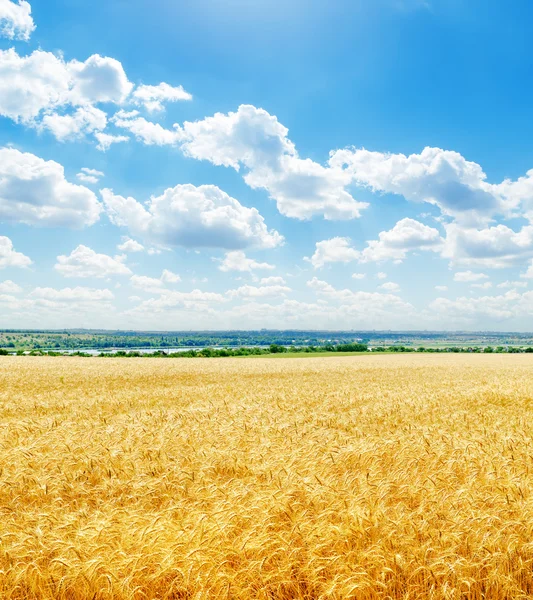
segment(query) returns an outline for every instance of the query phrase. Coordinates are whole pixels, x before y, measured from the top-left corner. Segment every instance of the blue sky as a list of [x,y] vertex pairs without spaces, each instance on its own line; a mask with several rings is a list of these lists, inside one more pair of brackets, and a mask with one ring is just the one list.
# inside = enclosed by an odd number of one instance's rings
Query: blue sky
[[509,5],[491,0],[398,0],[354,1],[284,0],[108,1],[56,0],[24,2],[0,0],[0,327],[180,329],[276,328],[533,330],[533,158],[531,2],[519,0]]

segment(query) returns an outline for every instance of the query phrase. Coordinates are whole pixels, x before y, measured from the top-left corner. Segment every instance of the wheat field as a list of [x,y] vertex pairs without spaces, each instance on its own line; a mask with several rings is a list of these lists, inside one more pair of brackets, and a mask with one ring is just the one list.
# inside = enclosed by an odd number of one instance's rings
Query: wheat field
[[340,599],[511,599],[533,597],[533,357],[521,355],[394,355],[326,358],[165,360],[2,357],[0,361],[0,598],[19,599]]

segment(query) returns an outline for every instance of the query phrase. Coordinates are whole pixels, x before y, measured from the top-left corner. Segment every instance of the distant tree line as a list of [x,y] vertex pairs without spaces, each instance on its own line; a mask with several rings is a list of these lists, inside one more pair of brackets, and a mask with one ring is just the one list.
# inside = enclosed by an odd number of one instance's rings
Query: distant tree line
[[252,356],[283,354],[358,353],[500,353],[533,353],[533,347],[506,347],[502,346],[470,347],[460,347],[456,346],[436,348],[432,347],[420,347],[416,348],[399,345],[387,346],[380,346],[369,348],[367,344],[361,343],[345,343],[343,344],[327,344],[319,346],[289,346],[277,344],[272,344],[268,347],[212,348],[190,349],[185,351],[173,352],[158,350],[148,353],[144,353],[137,350],[119,350],[115,352],[102,352],[97,354],[80,351],[69,353],[60,351],[33,349],[32,351],[0,349],[0,355],[58,356],[72,356],[114,358],[150,357],[155,358],[206,358]]

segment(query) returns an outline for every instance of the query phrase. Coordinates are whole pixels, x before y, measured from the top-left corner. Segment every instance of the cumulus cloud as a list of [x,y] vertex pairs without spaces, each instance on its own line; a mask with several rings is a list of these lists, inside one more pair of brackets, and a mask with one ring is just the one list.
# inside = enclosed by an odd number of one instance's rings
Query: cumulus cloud
[[236,200],[215,186],[207,185],[196,187],[190,184],[186,184],[167,189],[162,195],[152,197],[148,203],[144,205],[131,197],[126,198],[116,195],[109,189],[102,190],[102,197],[110,219],[115,225],[128,227],[133,234],[163,246],[206,247],[217,247],[232,250],[242,249],[248,247],[273,248],[283,243],[283,238],[277,231],[269,230],[257,209],[244,207]]
[[482,229],[460,227],[456,224],[449,224],[445,226],[447,234],[442,256],[449,259],[452,264],[493,268],[503,268],[523,264],[533,257],[533,225],[524,226],[517,232],[502,224]]
[[192,100],[192,95],[184,90],[183,86],[171,86],[164,82],[157,85],[139,85],[133,93],[134,102],[145,107],[149,112],[159,111],[164,110],[164,102],[188,101]]
[[[129,82],[120,62],[112,58],[93,55],[84,62],[74,60],[67,63],[63,58],[46,51],[38,50],[27,56],[21,56],[13,49],[0,51],[0,114],[17,122],[23,122],[29,125],[34,124],[41,113],[51,114],[68,107],[89,107],[95,104],[104,102],[121,103],[126,99],[133,85]],[[74,131],[90,123],[89,128],[97,129],[104,118],[98,113],[88,114],[82,111],[70,119],[48,119],[46,126],[54,132],[66,137]]]
[[95,302],[110,301],[114,299],[113,293],[108,289],[97,289],[79,286],[74,288],[65,288],[61,289],[37,287],[30,294],[31,297],[44,300],[64,302]]
[[269,276],[271,277],[261,278],[259,283],[263,286],[276,285],[285,285],[286,282],[284,278],[280,276]]
[[227,293],[228,297],[232,298],[253,299],[269,297],[283,297],[288,293],[292,291],[291,288],[284,285],[273,285],[255,286],[245,285],[233,290],[228,290]]
[[232,252],[227,252],[218,269],[225,272],[232,271],[249,272],[256,270],[271,270],[275,269],[275,266],[265,262],[262,263],[246,257],[245,253],[242,251],[230,251]]
[[101,210],[101,206],[93,192],[85,187],[71,183],[65,179],[63,166],[53,161],[46,161],[30,153],[23,153],[13,148],[0,148],[0,220],[23,223],[29,225],[38,225],[56,227],[62,226],[76,228],[89,226],[98,221]]
[[136,288],[144,291],[152,293],[154,292],[158,293],[163,292],[165,288],[164,283],[161,279],[154,278],[146,276],[133,275],[130,279],[131,284]]
[[31,15],[31,6],[26,0],[0,0],[0,36],[4,36],[10,39],[16,39],[28,41],[32,33],[35,29],[35,25]]
[[264,110],[251,105],[241,105],[236,112],[225,114],[219,113],[195,122],[185,122],[182,126],[175,124],[172,129],[167,129],[156,123],[148,121],[136,113],[122,113],[114,119],[115,125],[126,129],[135,135],[137,139],[149,145],[179,145],[186,156],[207,161],[219,166],[231,167],[238,171],[244,170],[244,181],[254,189],[265,189],[277,204],[278,209],[283,215],[302,220],[320,216],[330,220],[358,218],[368,203],[356,201],[346,189],[351,182],[351,175],[344,170],[322,165],[309,159],[300,158],[293,143],[288,137],[288,130],[275,117]]
[[431,250],[435,252],[440,250],[444,241],[441,237],[437,229],[425,225],[420,222],[410,218],[404,218],[396,223],[392,230],[380,232],[378,240],[369,241],[367,246],[361,253],[360,262],[366,262],[392,260],[396,262],[402,262],[410,251],[421,250]]
[[6,280],[0,283],[0,294],[17,294],[22,292],[22,288],[11,280]]
[[181,282],[181,277],[177,274],[167,269],[164,269],[161,276],[161,281],[172,284]]
[[471,288],[484,290],[492,288],[492,283],[489,281],[482,283],[473,283],[471,284]]
[[454,281],[459,282],[474,282],[479,281],[484,279],[488,279],[487,275],[483,273],[475,273],[469,270],[470,271],[456,272],[454,275]]
[[524,288],[528,287],[528,282],[526,281],[511,281],[507,280],[497,285],[496,287],[500,289],[509,289]]
[[105,278],[117,275],[131,275],[131,270],[124,264],[125,256],[119,256],[113,257],[103,254],[99,254],[90,248],[84,245],[79,245],[69,256],[63,255],[57,257],[57,262],[54,268],[65,277],[90,278],[88,277],[101,278]]
[[30,258],[19,252],[15,251],[11,239],[5,236],[0,236],[0,269],[10,267],[27,267],[32,264],[32,260]]
[[134,135],[137,140],[147,145],[163,146],[168,145],[176,145],[183,140],[183,133],[180,127],[176,125],[174,129],[170,130],[165,128],[158,123],[151,122],[143,117],[140,117],[138,111],[133,111],[127,112],[123,111],[119,111],[112,120],[116,127],[122,128],[127,130]]
[[522,202],[530,202],[533,197],[533,171],[528,172],[526,176],[514,182],[509,180],[496,184],[489,183],[485,173],[478,163],[467,161],[460,153],[427,147],[420,154],[404,155],[368,151],[364,149],[346,149],[332,152],[329,162],[331,167],[343,169],[352,176],[355,183],[369,187],[374,191],[401,195],[411,202],[425,202],[438,206],[442,213],[470,226],[486,223],[496,215],[509,215],[514,208]]
[[379,286],[379,289],[381,289],[385,290],[389,292],[397,292],[401,289],[400,288],[399,284],[392,282],[386,282]]
[[104,177],[104,173],[97,170],[84,167],[76,176],[82,182],[90,184],[97,184],[100,178]]
[[106,113],[99,109],[92,106],[79,107],[72,115],[61,115],[57,114],[45,115],[42,120],[42,127],[51,131],[58,141],[63,141],[79,138],[96,131],[100,131],[105,129],[107,125],[107,117]]
[[533,292],[529,291],[522,294],[513,289],[502,295],[496,296],[468,297],[460,297],[454,300],[439,298],[430,304],[430,309],[441,321],[447,319],[452,323],[465,322],[472,324],[480,323],[484,319],[498,322],[515,318],[519,319],[533,315]]
[[361,280],[366,278],[366,274],[362,273],[353,273],[351,277],[356,280]]
[[383,272],[379,272],[376,274],[376,278],[382,280],[387,278],[387,274]]
[[120,135],[115,135],[99,132],[95,132],[95,138],[97,139],[98,143],[96,147],[99,151],[105,152],[114,144],[128,142],[130,138],[128,136]]
[[351,246],[351,239],[344,237],[336,237],[331,239],[322,241],[316,243],[316,250],[312,257],[306,257],[303,259],[309,262],[317,269],[324,267],[327,263],[333,263],[337,262],[346,263],[360,259],[361,253]]
[[122,238],[122,243],[117,246],[117,249],[123,252],[130,253],[141,252],[145,250],[144,246],[135,240],[134,240],[126,236]]

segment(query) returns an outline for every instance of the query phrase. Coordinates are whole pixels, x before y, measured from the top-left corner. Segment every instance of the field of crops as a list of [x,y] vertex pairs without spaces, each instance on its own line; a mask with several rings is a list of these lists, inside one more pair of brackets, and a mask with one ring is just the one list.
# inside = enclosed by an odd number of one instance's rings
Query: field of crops
[[533,356],[523,355],[390,355],[282,360],[254,359],[155,360],[6,357],[0,358],[0,598],[13,599],[304,599],[527,599],[533,596]]

